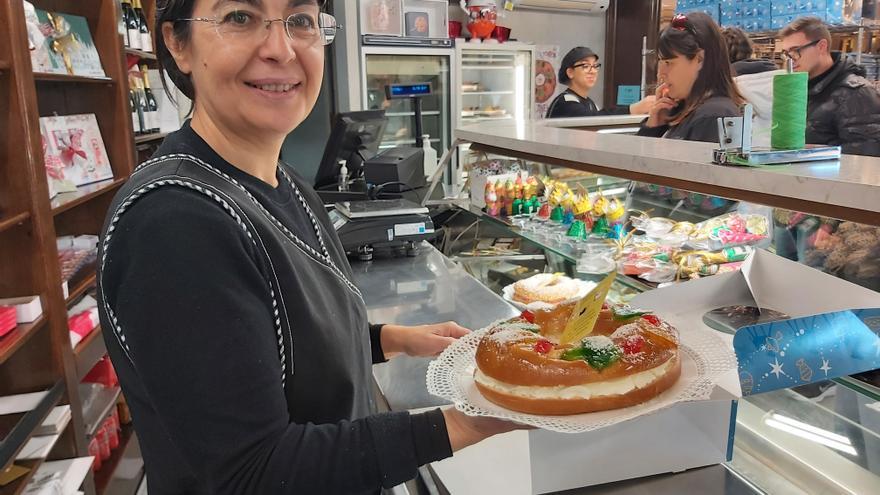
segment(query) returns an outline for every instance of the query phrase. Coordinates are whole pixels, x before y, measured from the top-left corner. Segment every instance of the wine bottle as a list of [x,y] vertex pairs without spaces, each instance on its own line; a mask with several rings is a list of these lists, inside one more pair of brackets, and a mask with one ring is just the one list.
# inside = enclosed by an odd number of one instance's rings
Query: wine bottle
[[127,13],[127,19],[126,23],[128,34],[129,48],[140,50],[141,48],[141,38],[139,22],[137,15],[131,5],[131,0],[123,0],[123,7]]
[[153,43],[147,20],[143,10],[141,0],[133,0],[135,3],[135,11],[138,18],[139,28],[140,32],[141,50],[148,52],[153,52]]
[[134,135],[142,135],[144,126],[143,121],[144,120],[136,85],[135,78],[130,76],[129,79],[129,89],[130,87],[129,95],[131,111],[131,115]]
[[144,85],[144,92],[147,116],[146,120],[151,133],[156,133],[160,132],[160,122],[158,104],[154,94],[151,89],[149,79],[148,69],[146,65],[142,65],[141,67]]

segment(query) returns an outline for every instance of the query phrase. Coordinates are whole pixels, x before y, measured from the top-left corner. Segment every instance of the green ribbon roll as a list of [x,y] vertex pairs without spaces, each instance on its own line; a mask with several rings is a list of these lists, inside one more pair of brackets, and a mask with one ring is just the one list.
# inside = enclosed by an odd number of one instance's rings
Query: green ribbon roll
[[771,144],[772,148],[786,150],[801,149],[805,148],[805,135],[806,131],[808,74],[803,72],[776,75],[773,80],[773,98]]

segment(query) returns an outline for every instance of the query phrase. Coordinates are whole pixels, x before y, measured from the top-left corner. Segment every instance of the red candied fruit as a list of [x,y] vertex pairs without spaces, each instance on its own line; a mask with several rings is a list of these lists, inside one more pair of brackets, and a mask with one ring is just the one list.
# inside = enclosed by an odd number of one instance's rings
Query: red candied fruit
[[647,314],[649,315],[644,315],[642,318],[649,322],[651,325],[656,326],[660,326],[661,321],[658,316],[651,314]]
[[534,348],[535,352],[542,354],[546,354],[550,352],[554,347],[552,343],[548,340],[542,339],[535,343]]
[[534,323],[535,321],[535,315],[531,312],[527,310],[526,310],[521,313],[521,317],[530,323]]
[[621,345],[624,353],[628,355],[636,354],[642,351],[642,349],[645,343],[645,339],[639,335],[632,335],[624,340]]

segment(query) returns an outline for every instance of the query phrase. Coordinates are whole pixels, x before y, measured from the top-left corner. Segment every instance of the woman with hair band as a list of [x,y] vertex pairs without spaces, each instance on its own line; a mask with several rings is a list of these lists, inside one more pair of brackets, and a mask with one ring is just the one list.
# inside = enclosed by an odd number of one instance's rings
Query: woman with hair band
[[376,414],[371,365],[399,353],[415,356],[434,356],[468,331],[453,323],[412,327],[368,324],[365,304],[332,224],[318,196],[291,166],[278,161],[283,140],[312,110],[323,82],[325,46],[336,36],[336,21],[314,0],[158,0],[156,27],[158,61],[173,83],[194,102],[193,118],[166,139],[154,157],[139,166],[114,198],[101,236],[98,275],[100,317],[106,345],[129,405],[143,456],[150,494],[236,494],[377,493],[416,477],[418,466],[450,456],[453,451],[518,426],[497,419],[469,417],[453,409]]
[[718,143],[717,118],[741,115],[740,107],[744,102],[733,80],[727,49],[718,27],[708,15],[694,12],[687,15],[676,15],[669,26],[661,33],[658,45],[659,58],[657,99],[638,134],[646,136]]

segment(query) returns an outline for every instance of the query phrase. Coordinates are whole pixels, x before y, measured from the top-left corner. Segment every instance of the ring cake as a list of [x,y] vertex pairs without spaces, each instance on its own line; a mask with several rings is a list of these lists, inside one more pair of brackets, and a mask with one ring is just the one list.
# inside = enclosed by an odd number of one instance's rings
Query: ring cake
[[623,306],[604,306],[591,333],[580,341],[562,345],[558,343],[575,304],[568,303],[549,310],[525,313],[520,317],[498,324],[489,330],[479,343],[476,353],[475,384],[486,399],[508,409],[537,415],[569,415],[628,407],[647,401],[671,387],[682,373],[677,331],[655,315]]
[[514,290],[513,299],[518,302],[525,304],[530,304],[536,302],[542,302],[550,304],[557,304],[577,297],[581,287],[576,280],[563,275],[551,274],[539,274],[517,282],[513,286]]

